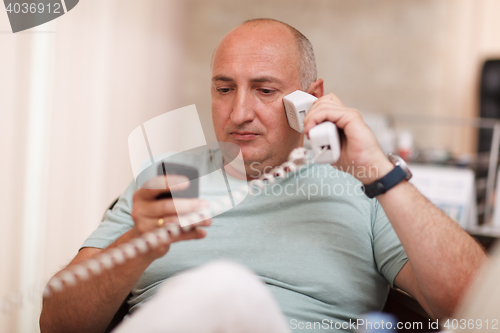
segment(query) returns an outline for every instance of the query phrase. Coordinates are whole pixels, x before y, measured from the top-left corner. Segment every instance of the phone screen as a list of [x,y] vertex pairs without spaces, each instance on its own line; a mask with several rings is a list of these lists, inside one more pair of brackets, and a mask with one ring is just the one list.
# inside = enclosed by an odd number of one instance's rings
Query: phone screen
[[[185,176],[190,180],[190,184],[188,188],[184,190],[180,191],[175,191],[174,198],[195,198],[199,196],[199,175],[198,170],[194,167],[186,165],[166,162],[162,161],[158,166],[157,174],[160,176],[173,175],[181,175]],[[156,199],[172,198],[172,194],[169,192],[163,192],[156,197]]]

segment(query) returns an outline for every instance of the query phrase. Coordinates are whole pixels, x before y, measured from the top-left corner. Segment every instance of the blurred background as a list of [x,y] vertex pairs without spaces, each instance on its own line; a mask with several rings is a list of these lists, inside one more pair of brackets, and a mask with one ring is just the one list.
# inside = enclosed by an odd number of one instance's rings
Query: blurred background
[[[251,1],[161,0],[82,0],[72,11],[57,19],[32,29],[12,34],[6,12],[0,8],[0,264],[0,332],[38,332],[41,286],[74,257],[83,241],[98,225],[105,210],[132,180],[127,139],[131,131],[144,122],[165,112],[191,104],[196,104],[207,141],[215,141],[210,115],[210,62],[212,53],[219,40],[230,30],[247,19],[263,17],[275,18],[292,25],[308,37],[315,48],[319,76],[325,80],[326,91],[336,93],[345,105],[359,109],[374,123],[386,121],[391,130],[387,148],[406,141],[415,152],[432,151],[439,155],[469,163],[478,159],[478,131],[472,118],[480,116],[481,70],[486,59],[500,59],[500,0],[257,0]],[[171,132],[172,140],[187,134],[181,123],[177,132]],[[463,126],[447,126],[456,118],[467,118]]]

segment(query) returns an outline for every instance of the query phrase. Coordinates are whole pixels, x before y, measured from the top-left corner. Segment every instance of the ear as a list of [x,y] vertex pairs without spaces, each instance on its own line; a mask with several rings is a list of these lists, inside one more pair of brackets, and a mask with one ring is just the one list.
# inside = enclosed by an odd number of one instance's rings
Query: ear
[[324,81],[323,79],[319,79],[316,81],[311,83],[306,92],[318,98],[322,97],[324,94]]

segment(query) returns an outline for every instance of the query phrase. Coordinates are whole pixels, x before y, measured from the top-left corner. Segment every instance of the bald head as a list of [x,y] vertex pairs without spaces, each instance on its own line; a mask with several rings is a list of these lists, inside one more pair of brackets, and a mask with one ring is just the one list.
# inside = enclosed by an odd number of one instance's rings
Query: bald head
[[274,19],[252,19],[245,22],[231,31],[223,38],[214,52],[214,57],[221,45],[231,41],[233,42],[238,39],[243,41],[251,35],[255,35],[260,36],[263,45],[266,43],[281,44],[283,49],[287,49],[294,61],[300,76],[300,85],[302,90],[306,90],[312,82],[316,81],[317,77],[317,71],[313,49],[309,40],[301,33],[290,25]]

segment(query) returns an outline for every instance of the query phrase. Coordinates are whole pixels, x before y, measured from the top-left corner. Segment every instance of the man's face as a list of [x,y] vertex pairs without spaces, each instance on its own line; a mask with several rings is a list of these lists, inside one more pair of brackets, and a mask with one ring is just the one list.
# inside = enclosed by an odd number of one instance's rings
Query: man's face
[[[300,78],[296,46],[293,35],[283,26],[276,24],[262,24],[260,25],[243,25],[230,32],[219,45],[214,55],[212,66],[212,115],[215,131],[218,141],[235,143],[240,147],[245,161],[247,174],[258,175],[255,169],[263,170],[267,166],[276,166],[285,161],[290,151],[299,144],[302,135],[288,126],[282,97],[300,88]],[[250,168],[252,162],[257,162]]]

